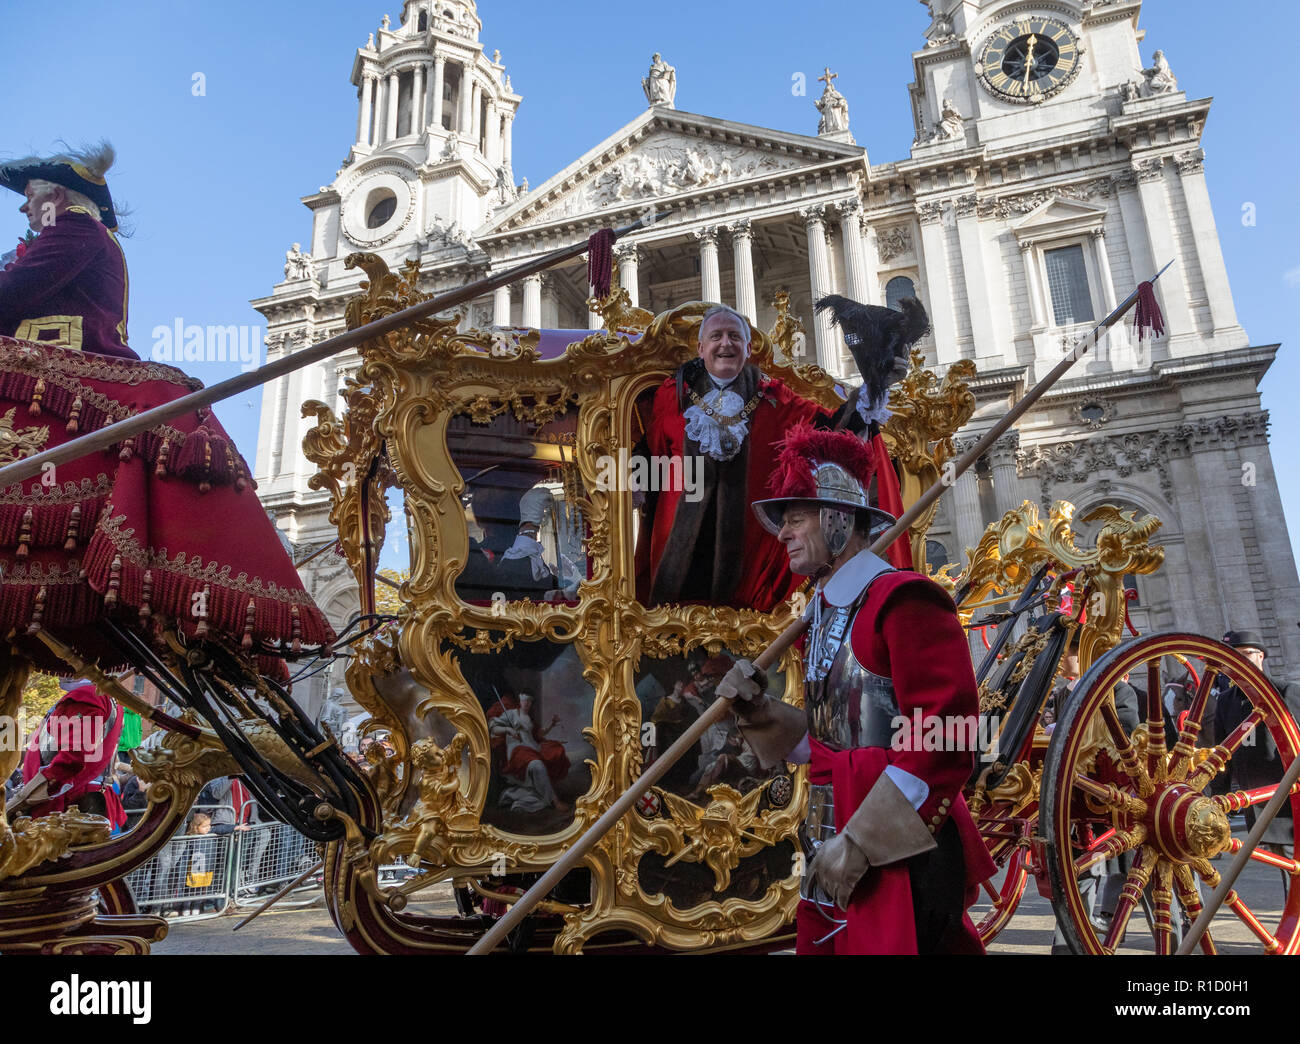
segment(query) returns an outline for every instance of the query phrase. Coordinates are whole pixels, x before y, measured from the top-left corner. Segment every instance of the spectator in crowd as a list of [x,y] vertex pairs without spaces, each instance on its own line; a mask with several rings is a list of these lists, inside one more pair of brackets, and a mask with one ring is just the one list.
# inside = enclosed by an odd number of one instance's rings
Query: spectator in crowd
[[[1228,765],[1231,787],[1242,790],[1273,786],[1281,780],[1286,769],[1272,734],[1265,726],[1256,726],[1234,754]],[[1267,655],[1261,634],[1253,631],[1227,631],[1223,640],[1241,653],[1270,679],[1281,695],[1291,716],[1300,721],[1300,685],[1271,677],[1266,664]],[[1225,675],[1220,673],[1216,682],[1215,735],[1221,743],[1244,721],[1254,708],[1246,694]],[[1264,831],[1261,848],[1289,858],[1293,855],[1294,824],[1288,802]],[[1244,809],[1247,829],[1253,828],[1260,805],[1253,805]],[[1283,890],[1289,886],[1289,876],[1283,871]]]
[[148,781],[142,780],[129,768],[119,777],[121,781],[121,799],[123,807],[127,815],[127,827],[129,828],[139,821],[148,805],[148,791],[151,785]]
[[215,904],[190,893],[203,893],[212,888],[216,875],[219,848],[215,836],[209,836],[212,831],[212,818],[208,813],[197,811],[192,814],[187,835],[198,840],[187,841],[185,887],[187,900],[182,904],[181,915],[186,916],[215,909]]

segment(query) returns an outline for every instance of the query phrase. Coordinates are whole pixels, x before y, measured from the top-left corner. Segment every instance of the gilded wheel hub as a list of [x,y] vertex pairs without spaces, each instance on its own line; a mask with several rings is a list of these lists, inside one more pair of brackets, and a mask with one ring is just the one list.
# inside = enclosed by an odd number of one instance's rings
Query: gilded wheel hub
[[1180,862],[1187,862],[1192,859],[1209,859],[1227,848],[1231,839],[1231,829],[1226,813],[1213,799],[1206,797],[1182,783],[1172,783],[1163,787],[1150,809],[1147,819],[1148,837],[1167,856]]

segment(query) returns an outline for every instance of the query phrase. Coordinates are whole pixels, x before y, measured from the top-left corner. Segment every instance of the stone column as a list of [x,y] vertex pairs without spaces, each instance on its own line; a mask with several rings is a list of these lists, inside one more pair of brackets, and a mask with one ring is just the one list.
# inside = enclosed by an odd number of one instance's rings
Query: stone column
[[698,230],[693,234],[700,244],[701,300],[709,302],[720,302],[721,294],[720,274],[717,241],[717,228],[711,227]]
[[432,103],[429,111],[431,112],[430,124],[439,131],[442,127],[445,62],[445,57],[441,55],[436,55],[434,61],[434,70],[432,90]]
[[455,129],[461,137],[469,137],[471,126],[471,98],[473,90],[471,65],[462,62],[458,97],[459,105],[459,110],[457,122]]
[[619,285],[628,292],[632,306],[639,307],[639,273],[638,268],[639,252],[636,244],[626,244],[615,247],[615,258],[618,265]]
[[482,86],[477,80],[473,80],[471,98],[471,135],[476,148],[480,147],[482,132],[481,122],[482,118],[481,106]]
[[542,282],[540,273],[524,277],[523,282],[524,291],[522,325],[528,328],[541,328],[541,298]]
[[[1201,559],[1201,594],[1208,600],[1217,600],[1220,609],[1223,629],[1259,630],[1259,614],[1249,575],[1247,557],[1234,496],[1235,489],[1240,488],[1242,472],[1238,461],[1216,439],[1216,432],[1203,430],[1190,433],[1191,457],[1196,479],[1193,503],[1199,502],[1204,523],[1200,528],[1209,555]],[[1184,530],[1190,538],[1190,524],[1184,519]]]
[[[953,551],[955,559],[961,561],[967,548],[976,548],[984,530],[984,525],[979,502],[978,482],[974,466],[958,477],[951,493],[954,507],[954,523],[958,545]],[[965,451],[959,448],[959,453]]]
[[487,107],[487,117],[485,155],[488,162],[494,167],[499,165],[500,119],[495,101],[489,100]]
[[494,309],[493,322],[496,327],[507,327],[511,325],[511,290],[509,285],[495,289],[493,305]]
[[857,198],[839,204],[840,225],[847,284],[847,296],[856,301],[868,304],[869,290],[866,264],[863,254],[863,244],[860,230],[861,222],[861,207]]
[[1019,434],[1013,430],[996,440],[990,452],[990,458],[995,498],[998,511],[1002,513],[1019,507],[1026,498],[1019,477],[1016,462],[1016,452],[1019,446]]
[[502,165],[511,168],[512,164],[512,133],[513,113],[507,110],[504,115],[503,139],[502,144]]
[[880,264],[877,237],[874,229],[868,226],[865,221],[859,220],[859,237],[864,266],[865,296],[860,299],[864,304],[883,305],[879,283],[879,268]]
[[385,135],[385,141],[391,141],[397,137],[397,121],[399,105],[399,80],[397,72],[393,72],[388,75],[386,92],[387,100]]
[[972,194],[958,198],[954,204],[970,320],[974,342],[974,354],[978,359],[1001,354],[995,326],[996,309],[991,291],[991,268],[985,261],[976,208],[976,197]]
[[1026,287],[1031,313],[1031,332],[1042,331],[1046,326],[1044,315],[1044,304],[1042,297],[1033,240],[1024,240],[1019,243],[1025,272]]
[[424,80],[424,63],[420,63],[415,66],[413,77],[410,134],[415,135],[421,134],[425,125],[424,116],[425,85]]
[[363,78],[357,134],[357,143],[361,145],[371,145],[372,112],[374,93],[374,77],[368,74],[363,74]]
[[[1138,192],[1146,224],[1151,253],[1159,267],[1177,256],[1177,248],[1166,193],[1162,157],[1140,160],[1134,167],[1138,181]],[[1195,335],[1182,267],[1176,264],[1160,279],[1155,288],[1162,301],[1162,311],[1170,341],[1183,340]]]
[[1113,312],[1117,305],[1116,295],[1105,240],[1105,228],[1098,228],[1090,233],[1096,263],[1100,279],[1106,314]]
[[921,230],[921,242],[926,285],[929,293],[929,309],[938,364],[954,363],[959,357],[956,342],[956,324],[949,282],[945,227],[942,222],[944,204],[932,201],[918,205]]
[[[819,205],[801,209],[800,214],[805,220],[808,247],[811,294],[814,301],[826,294],[833,292],[826,235],[825,206]],[[814,314],[816,361],[828,373],[839,373],[839,339],[831,323],[831,316],[825,311]]]
[[757,323],[757,306],[752,256],[752,229],[749,220],[740,220],[728,226],[732,238],[735,291],[735,308],[752,323]]
[[[1199,264],[1208,296],[1214,332],[1230,329],[1237,333],[1240,329],[1203,169],[1203,154],[1199,148],[1176,157],[1176,167],[1180,177]],[[1238,335],[1245,344],[1244,331]]]

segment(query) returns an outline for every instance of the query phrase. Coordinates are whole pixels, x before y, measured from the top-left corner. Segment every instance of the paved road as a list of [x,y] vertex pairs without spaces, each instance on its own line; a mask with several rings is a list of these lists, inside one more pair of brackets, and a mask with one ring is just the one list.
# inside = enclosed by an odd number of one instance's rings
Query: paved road
[[[172,924],[168,938],[152,948],[158,954],[353,954],[352,949],[338,933],[322,903],[306,908],[284,909],[276,906],[235,933],[231,929],[246,913]],[[1049,954],[1055,923],[1050,903],[1040,897],[1031,878],[1015,918],[990,947],[990,953]],[[1282,907],[1282,883],[1279,871],[1252,861],[1238,880],[1237,892],[1266,926],[1275,927]],[[1216,918],[1211,929],[1221,953],[1261,953],[1261,947],[1239,919],[1224,907]],[[423,894],[422,901],[410,910],[448,915],[456,912],[449,883],[444,882]],[[1135,912],[1123,953],[1152,952],[1153,948],[1141,914]],[[1215,864],[1222,873],[1229,861],[1222,856]],[[988,907],[987,901],[976,907],[976,918]],[[1245,837],[1240,828],[1235,836]]]

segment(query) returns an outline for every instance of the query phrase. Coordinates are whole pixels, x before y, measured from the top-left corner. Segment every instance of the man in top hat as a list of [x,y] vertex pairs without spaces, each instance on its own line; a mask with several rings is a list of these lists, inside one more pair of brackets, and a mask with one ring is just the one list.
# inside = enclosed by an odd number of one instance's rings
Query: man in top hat
[[[1273,738],[1267,727],[1258,726],[1234,754],[1229,764],[1231,786],[1237,789],[1250,789],[1275,785],[1282,779],[1285,769]],[[1221,673],[1217,681],[1214,719],[1216,740],[1221,743],[1252,711],[1253,707],[1247,696]],[[1289,802],[1265,830],[1261,843],[1290,857],[1294,841],[1294,825]],[[1259,669],[1268,675],[1265,663],[1267,655],[1261,634],[1250,630],[1236,630],[1225,633],[1223,641],[1239,651]],[[1300,722],[1300,684],[1275,681],[1293,718]],[[1248,829],[1254,825],[1257,807],[1252,805],[1245,810]]]
[[[808,609],[812,622],[804,643],[804,711],[766,694],[766,679],[747,661],[740,660],[718,687],[718,695],[731,699],[745,738],[765,768],[782,761],[811,762],[810,808],[803,833],[807,862],[797,919],[799,954],[983,952],[965,909],[994,868],[961,794],[976,765],[977,688],[967,643],[951,598],[936,583],[912,571],[896,570],[867,549],[872,528],[893,520],[868,502],[874,458],[853,434],[801,428],[785,440],[772,486],[773,498],[753,504],[758,519],[781,542],[793,573],[820,579]],[[939,722],[946,740],[937,751],[930,740],[932,722]],[[919,719],[924,734],[911,734]]]
[[132,359],[139,358],[127,345],[127,272],[124,256],[115,234],[118,220],[104,175],[114,160],[113,148],[104,142],[96,149],[44,158],[33,157],[0,164],[0,185],[24,196],[20,209],[36,236],[20,244],[12,260],[0,270],[0,335],[89,352]]
[[[919,302],[908,299],[902,312],[832,297],[819,301],[817,307],[832,309],[864,379],[864,388],[834,413],[796,395],[778,379],[767,377],[750,362],[751,332],[748,321],[735,310],[717,304],[705,312],[698,335],[698,357],[685,363],[657,389],[646,433],[646,449],[654,459],[682,461],[693,456],[702,463],[702,482],[690,492],[672,488],[654,491],[647,499],[646,536],[638,548],[640,598],[651,606],[671,602],[702,602],[768,611],[790,596],[802,581],[790,573],[783,550],[750,513],[749,504],[771,475],[779,443],[793,426],[809,422],[821,427],[866,430],[874,437],[889,414],[885,404],[889,385],[907,373],[908,348],[928,330],[928,320]],[[882,440],[875,438],[872,447],[882,459],[888,457]],[[891,470],[882,475],[895,490],[896,480]]]

